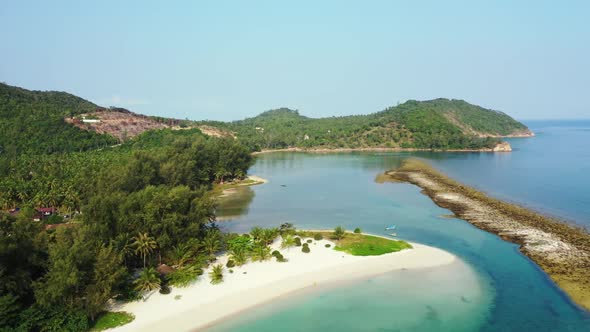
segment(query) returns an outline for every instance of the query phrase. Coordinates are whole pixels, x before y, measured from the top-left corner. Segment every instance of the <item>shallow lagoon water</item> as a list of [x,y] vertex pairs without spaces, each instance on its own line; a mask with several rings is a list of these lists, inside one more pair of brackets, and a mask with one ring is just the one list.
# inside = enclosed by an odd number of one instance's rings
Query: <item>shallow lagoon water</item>
[[450,265],[439,268],[398,271],[389,273],[373,278],[344,285],[337,285],[329,289],[315,289],[303,291],[254,309],[245,314],[214,327],[210,331],[332,331],[373,331],[380,330],[403,331],[438,331],[442,330],[471,331],[478,329],[486,319],[489,296],[482,291],[478,277],[468,265],[459,260]]
[[[413,156],[429,158],[430,154],[390,153],[356,153],[317,155],[312,154],[279,153],[260,156],[250,172],[271,180],[266,185],[251,187],[253,197],[244,214],[221,224],[230,231],[247,231],[254,226],[277,226],[283,222],[291,222],[300,228],[332,228],[340,224],[349,229],[360,226],[365,232],[383,234],[384,225],[397,224],[400,238],[435,246],[456,254],[465,264],[463,273],[446,273],[442,270],[396,272],[330,289],[307,292],[258,307],[212,329],[225,331],[297,330],[316,331],[336,330],[347,331],[432,331],[590,331],[590,315],[573,304],[548,278],[537,266],[519,252],[518,248],[461,220],[443,218],[449,211],[438,207],[416,187],[408,184],[378,184],[373,181],[377,174],[395,167],[405,158]],[[460,180],[474,185],[478,175],[487,178],[491,168],[489,158],[505,158],[496,163],[505,163],[506,154],[448,154],[437,154],[433,164]],[[485,180],[475,184],[480,188],[500,197],[518,197],[511,190],[493,181]],[[553,199],[552,211],[571,210],[568,204]],[[460,167],[453,168],[455,164],[469,169],[468,162],[480,171],[462,171]],[[524,198],[521,203],[534,206],[538,202]],[[470,283],[460,278],[471,275]],[[524,176],[530,172],[513,175]],[[456,301],[462,297],[468,301]]]

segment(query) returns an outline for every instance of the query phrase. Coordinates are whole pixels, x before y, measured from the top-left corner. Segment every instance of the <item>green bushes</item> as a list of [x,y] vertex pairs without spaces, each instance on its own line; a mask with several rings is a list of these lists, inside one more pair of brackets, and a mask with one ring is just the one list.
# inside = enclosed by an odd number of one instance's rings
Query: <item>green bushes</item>
[[296,247],[297,246],[301,246],[302,244],[301,239],[300,237],[296,237],[294,239]]
[[358,227],[354,229],[354,233],[357,234],[363,233],[362,232],[361,228],[358,228]]
[[309,244],[311,244],[313,241],[314,240],[308,239],[306,242]]
[[308,243],[305,243],[304,245],[303,243],[302,252],[307,253],[311,252],[310,251],[310,249]]
[[319,233],[316,233],[314,236],[314,240],[318,241],[323,239],[323,235]]
[[227,262],[226,266],[227,268],[231,268],[235,267],[235,263],[234,260],[230,259]]
[[326,248],[330,248],[331,246],[332,245],[328,243],[326,244],[325,245]]
[[345,229],[341,226],[337,226],[334,230],[333,235],[335,239],[340,240],[344,237],[346,233]]
[[171,290],[169,286],[167,285],[162,285],[159,291],[159,293],[165,295],[170,294]]
[[276,250],[272,252],[272,256],[276,258],[277,262],[285,262],[287,261],[281,253],[277,250]]

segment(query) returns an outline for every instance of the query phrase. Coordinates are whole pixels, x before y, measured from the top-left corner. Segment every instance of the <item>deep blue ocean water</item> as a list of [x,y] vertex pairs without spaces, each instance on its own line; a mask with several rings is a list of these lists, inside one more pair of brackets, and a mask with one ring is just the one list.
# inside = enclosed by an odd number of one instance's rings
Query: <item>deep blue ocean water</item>
[[332,288],[301,293],[258,307],[212,328],[213,331],[541,331],[590,331],[590,314],[574,305],[548,278],[537,266],[519,252],[517,246],[476,228],[462,220],[440,217],[451,212],[437,206],[416,187],[408,184],[375,184],[375,176],[398,165],[406,157],[426,158],[436,167],[457,179],[491,194],[582,225],[590,225],[590,151],[590,122],[527,122],[537,137],[510,140],[514,153],[356,153],[320,155],[314,154],[281,153],[261,155],[250,172],[271,180],[267,184],[246,189],[240,207],[222,206],[221,213],[229,211],[241,214],[221,223],[223,227],[232,231],[247,231],[254,226],[277,226],[284,222],[291,222],[300,228],[332,228],[340,224],[349,229],[360,227],[366,232],[382,234],[385,225],[397,224],[400,238],[435,246],[456,254],[461,260],[452,266],[437,269],[393,272],[385,275]]

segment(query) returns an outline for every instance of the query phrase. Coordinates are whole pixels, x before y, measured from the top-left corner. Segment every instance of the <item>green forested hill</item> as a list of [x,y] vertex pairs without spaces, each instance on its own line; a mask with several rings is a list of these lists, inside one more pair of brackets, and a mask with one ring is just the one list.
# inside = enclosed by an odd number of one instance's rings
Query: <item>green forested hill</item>
[[31,91],[0,83],[0,156],[5,155],[13,156],[24,153],[46,153],[78,151],[91,149],[117,143],[116,139],[110,136],[98,134],[80,129],[64,122],[65,117],[93,111],[98,107],[83,99],[64,92],[52,92]]
[[[369,148],[373,147],[437,149],[475,149],[492,147],[500,140],[496,137],[516,134],[520,135],[530,133],[525,126],[504,113],[487,109],[459,100],[441,99],[426,101],[409,101],[374,114],[322,118],[316,119],[303,116],[296,111],[285,108],[268,111],[255,117],[229,123],[206,121],[193,123],[194,126],[205,125],[234,133],[238,140],[252,150],[285,148],[289,147],[312,148]],[[110,136],[80,129],[65,122],[66,117],[95,111],[99,106],[67,93],[30,91],[0,83],[0,155],[14,156],[25,153],[45,153],[83,151],[116,144],[117,140]],[[126,131],[125,125],[122,121],[119,130]]]
[[377,147],[443,149],[473,149],[491,147],[497,143],[498,139],[493,137],[527,133],[528,129],[522,124],[503,113],[482,108],[460,100],[437,99],[429,101],[410,101],[374,114],[314,119],[300,115],[297,111],[284,108],[265,112],[255,117],[229,123],[207,122],[207,125],[215,126],[235,132],[239,139],[254,150],[292,147],[311,148],[354,148]]

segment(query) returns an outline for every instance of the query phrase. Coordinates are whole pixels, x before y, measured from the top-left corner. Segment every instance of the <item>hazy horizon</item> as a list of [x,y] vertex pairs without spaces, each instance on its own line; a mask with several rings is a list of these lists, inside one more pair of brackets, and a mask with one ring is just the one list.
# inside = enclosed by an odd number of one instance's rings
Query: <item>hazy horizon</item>
[[407,100],[428,100],[438,98],[461,99],[480,106],[504,112],[519,120],[568,119],[590,119],[590,106],[585,98],[590,81],[590,43],[590,27],[585,21],[590,13],[590,3],[574,0],[566,5],[544,1],[473,3],[466,1],[437,2],[431,1],[396,2],[380,1],[363,4],[345,1],[315,3],[306,1],[289,4],[260,1],[252,3],[186,3],[171,5],[143,2],[119,2],[81,3],[73,1],[54,3],[23,1],[0,8],[0,30],[7,32],[1,46],[0,81],[27,89],[66,91],[103,106],[120,106],[139,113],[197,120],[239,120],[272,109],[288,106],[311,118],[374,113]]

